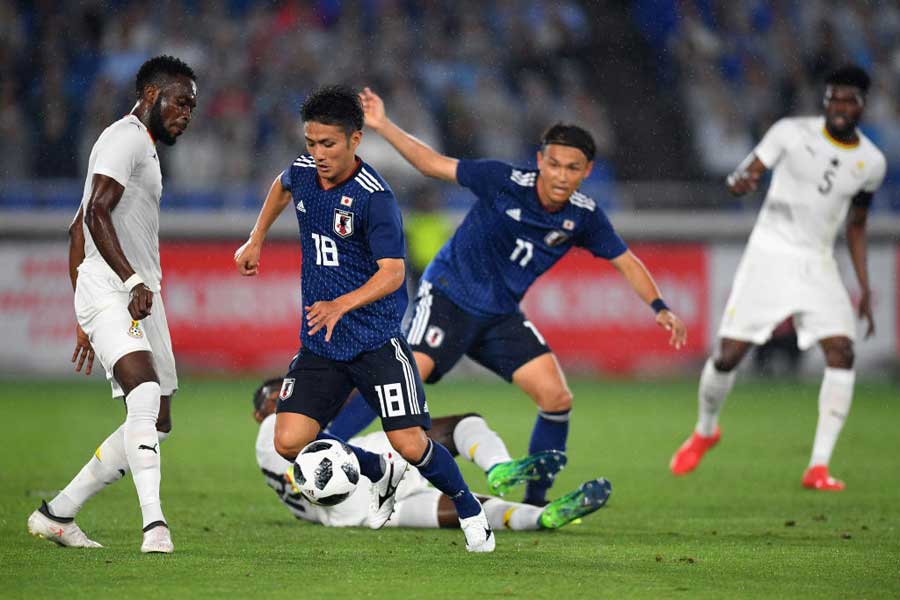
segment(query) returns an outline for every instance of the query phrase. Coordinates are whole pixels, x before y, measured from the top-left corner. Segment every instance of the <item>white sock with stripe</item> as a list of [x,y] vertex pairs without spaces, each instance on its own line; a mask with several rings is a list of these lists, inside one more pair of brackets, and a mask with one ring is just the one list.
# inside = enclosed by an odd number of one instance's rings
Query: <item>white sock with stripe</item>
[[461,420],[453,430],[453,440],[460,455],[479,466],[485,472],[498,463],[506,462],[512,459],[503,441],[495,431],[491,430],[484,419],[479,416],[470,416]]
[[709,437],[714,434],[722,406],[733,386],[736,375],[736,371],[726,372],[720,372],[715,367],[712,358],[708,358],[702,371],[698,393],[698,421],[694,430],[702,436]]
[[817,426],[811,458],[809,466],[820,465],[828,465],[833,451],[851,406],[856,373],[851,369],[826,368],[824,374],[820,390],[818,402],[819,410]]
[[543,508],[529,505],[511,502],[498,498],[491,497],[482,503],[487,519],[492,528],[496,530],[505,529],[516,531],[540,530],[539,519]]

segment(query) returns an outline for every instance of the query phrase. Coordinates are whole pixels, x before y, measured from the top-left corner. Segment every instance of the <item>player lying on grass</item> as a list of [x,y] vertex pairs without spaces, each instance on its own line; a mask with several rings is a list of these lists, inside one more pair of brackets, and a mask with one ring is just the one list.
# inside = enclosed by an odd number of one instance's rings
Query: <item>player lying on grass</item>
[[[511,458],[502,439],[475,413],[433,419],[429,437],[441,443],[454,455],[464,456],[486,472],[491,492],[502,495],[518,483],[552,479],[565,464],[565,454],[551,450],[517,460]],[[253,395],[254,417],[260,426],[256,444],[257,462],[268,483],[295,517],[332,527],[369,526],[368,497],[371,484],[367,478],[361,477],[357,488],[347,500],[335,506],[320,506],[312,504],[302,495],[294,492],[285,474],[291,464],[279,455],[274,449],[275,410],[282,378],[267,380]],[[562,497],[542,508],[489,496],[478,496],[491,527],[514,530],[531,530],[559,528],[604,506],[611,492],[611,485],[606,479],[600,478],[583,483],[577,490]],[[453,503],[448,497],[432,487],[416,470],[410,468],[399,486],[395,511],[386,525],[413,528],[459,528],[459,519]],[[353,444],[375,453],[388,452],[391,446],[383,431],[351,439]]]
[[804,350],[818,342],[827,363],[819,394],[819,417],[809,465],[801,480],[805,488],[838,491],[844,489],[844,483],[829,476],[828,463],[851,405],[855,377],[853,369],[856,327],[853,308],[833,253],[837,230],[846,217],[847,244],[861,292],[857,315],[867,320],[866,338],[875,332],[866,262],[866,225],[868,208],[885,175],[885,157],[858,128],[870,82],[864,70],[851,66],[840,69],[827,78],[823,102],[824,116],[783,118],[772,126],[751,155],[727,179],[729,191],[738,196],[756,189],[762,175],[770,168],[773,172],[766,198],[737,271],[719,331],[719,346],[702,371],[699,390],[699,417],[694,432],[672,457],[670,468],[676,476],[695,470],[704,454],[719,441],[718,416],[735,380],[735,370],[752,345],[766,342],[777,325],[789,316],[797,329],[799,347]]

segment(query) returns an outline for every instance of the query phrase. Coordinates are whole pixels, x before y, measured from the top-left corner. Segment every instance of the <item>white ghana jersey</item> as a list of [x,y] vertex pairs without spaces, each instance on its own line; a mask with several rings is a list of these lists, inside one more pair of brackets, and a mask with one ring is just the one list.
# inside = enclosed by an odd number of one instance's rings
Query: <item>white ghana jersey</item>
[[[155,145],[147,129],[136,116],[129,114],[106,128],[95,143],[91,152],[81,205],[85,210],[91,194],[93,175],[100,174],[112,178],[124,187],[123,195],[111,214],[112,222],[122,249],[130,264],[152,291],[159,292],[162,278],[159,255],[159,219],[162,179],[159,161]],[[79,268],[79,272],[90,273],[118,280],[117,276],[100,254],[86,225],[82,224],[85,240],[85,257]]]
[[882,153],[866,136],[859,132],[859,143],[854,146],[843,145],[826,134],[824,116],[781,119],[772,126],[754,151],[755,156],[768,168],[773,170],[771,182],[762,208],[749,241],[751,246],[803,255],[832,256],[836,234],[847,214],[852,198],[861,191],[875,192],[885,177],[886,162]]

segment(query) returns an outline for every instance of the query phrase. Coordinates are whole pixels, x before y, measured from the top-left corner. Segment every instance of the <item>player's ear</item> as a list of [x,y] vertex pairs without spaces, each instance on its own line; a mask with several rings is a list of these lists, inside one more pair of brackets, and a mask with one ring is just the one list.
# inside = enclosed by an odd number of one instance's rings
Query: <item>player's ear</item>
[[354,149],[360,144],[362,137],[363,133],[361,130],[357,130],[350,135],[348,139],[348,146]]
[[160,91],[160,87],[150,84],[152,85],[145,85],[143,90],[142,99],[152,106],[157,101]]
[[587,162],[587,164],[583,172],[583,178],[587,178],[591,173],[594,165],[594,161],[592,160]]

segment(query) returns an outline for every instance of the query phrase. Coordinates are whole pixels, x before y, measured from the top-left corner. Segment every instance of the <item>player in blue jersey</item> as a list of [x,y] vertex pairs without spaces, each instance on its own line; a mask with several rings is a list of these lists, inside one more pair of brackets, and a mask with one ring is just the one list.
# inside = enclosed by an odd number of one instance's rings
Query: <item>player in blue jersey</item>
[[301,109],[307,150],[282,172],[273,183],[248,241],[234,253],[240,274],[251,276],[258,274],[262,244],[268,229],[289,203],[295,207],[302,249],[302,288],[305,315],[300,329],[302,348],[294,358],[282,385],[277,410],[274,443],[278,454],[292,461],[304,446],[323,435],[322,428],[333,419],[354,387],[379,415],[394,452],[379,455],[354,447],[363,474],[373,482],[368,519],[373,529],[382,527],[393,511],[396,489],[409,463],[455,503],[469,551],[491,552],[496,542],[481,505],[469,490],[448,449],[424,435],[431,422],[421,380],[399,325],[407,304],[405,293],[405,245],[399,208],[390,188],[373,168],[354,155],[362,136],[364,117],[358,94],[345,86],[321,87],[307,98]]
[[[686,327],[666,305],[648,270],[618,236],[603,211],[577,188],[591,171],[596,145],[588,132],[576,126],[556,124],[545,133],[537,157],[537,169],[520,169],[494,160],[459,160],[441,155],[388,120],[382,99],[367,87],[361,94],[366,124],[388,141],[422,174],[467,187],[479,198],[457,231],[425,270],[416,299],[416,309],[407,333],[421,375],[429,383],[436,383],[465,354],[525,391],[540,409],[529,446],[529,454],[551,449],[565,451],[572,396],[557,360],[538,331],[519,309],[519,302],[534,280],[553,266],[571,247],[579,246],[610,262],[620,271],[639,297],[655,311],[657,323],[670,333],[670,344],[679,349],[686,341]],[[543,505],[551,480],[529,483],[524,502]],[[360,403],[351,401],[350,408],[360,412]]]

